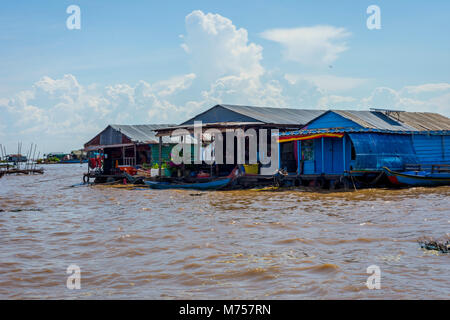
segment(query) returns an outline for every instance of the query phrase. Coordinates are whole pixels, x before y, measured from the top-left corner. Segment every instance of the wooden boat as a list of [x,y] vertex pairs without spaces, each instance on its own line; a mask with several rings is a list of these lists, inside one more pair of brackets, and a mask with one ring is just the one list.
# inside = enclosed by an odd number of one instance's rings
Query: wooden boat
[[72,160],[62,160],[58,163],[63,164],[73,164],[88,163],[88,159],[82,160],[70,159]]
[[232,183],[237,175],[237,169],[234,169],[230,175],[226,177],[220,178],[215,179],[210,181],[189,183],[180,183],[166,182],[146,180],[143,182],[152,189],[183,189],[206,190],[217,190],[222,189],[232,184]]
[[435,186],[450,185],[450,172],[435,172],[434,170],[430,171],[409,171],[399,172],[393,171],[386,167],[383,167],[384,170],[389,180],[393,185],[402,186]]

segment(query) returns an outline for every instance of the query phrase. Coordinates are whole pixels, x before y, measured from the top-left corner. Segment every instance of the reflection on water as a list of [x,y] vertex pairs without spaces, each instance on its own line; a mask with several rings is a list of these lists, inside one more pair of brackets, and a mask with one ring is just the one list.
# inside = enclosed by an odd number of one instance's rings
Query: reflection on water
[[[87,187],[69,188],[80,181],[85,168],[78,165],[48,165],[44,176],[8,176],[0,179],[0,298],[57,298],[72,299],[76,298],[199,299],[228,299],[387,298],[448,298],[450,291],[450,256],[422,251],[415,240],[424,236],[442,237],[450,232],[450,187],[397,190],[369,190],[347,193],[317,193],[298,190],[280,191],[242,191],[220,192],[133,190],[121,188]],[[71,263],[81,267],[81,290],[68,290],[66,269]],[[381,268],[381,290],[367,290],[367,267],[375,264]]]

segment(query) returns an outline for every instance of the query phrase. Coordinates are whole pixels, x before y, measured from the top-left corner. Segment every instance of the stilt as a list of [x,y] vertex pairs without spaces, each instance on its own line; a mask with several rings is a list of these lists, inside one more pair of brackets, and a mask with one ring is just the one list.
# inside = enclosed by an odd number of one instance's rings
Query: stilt
[[159,139],[159,167],[158,165],[159,169],[159,179],[161,179],[162,170],[161,166],[162,168],[162,136],[160,136]]

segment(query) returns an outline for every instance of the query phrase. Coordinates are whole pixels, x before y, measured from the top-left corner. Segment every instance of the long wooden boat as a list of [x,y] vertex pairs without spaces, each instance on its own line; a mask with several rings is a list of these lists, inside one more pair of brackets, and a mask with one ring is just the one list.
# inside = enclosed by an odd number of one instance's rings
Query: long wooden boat
[[237,175],[237,169],[234,169],[230,175],[226,177],[220,178],[215,179],[210,181],[190,183],[180,183],[166,182],[158,181],[144,180],[144,183],[148,186],[153,189],[183,189],[206,190],[217,190],[222,189],[231,185]]
[[153,189],[184,189],[207,190],[216,190],[221,189],[229,185],[232,179],[228,178],[219,179],[207,182],[191,183],[179,183],[179,184],[167,182],[147,181],[143,181],[146,185]]
[[88,163],[88,160],[87,159],[83,160],[77,160],[74,159],[70,160],[62,160],[58,163],[63,164],[73,164]]
[[450,185],[450,173],[446,172],[440,172],[418,171],[411,171],[399,172],[393,171],[386,167],[383,167],[384,170],[389,180],[393,185],[402,186],[435,186]]

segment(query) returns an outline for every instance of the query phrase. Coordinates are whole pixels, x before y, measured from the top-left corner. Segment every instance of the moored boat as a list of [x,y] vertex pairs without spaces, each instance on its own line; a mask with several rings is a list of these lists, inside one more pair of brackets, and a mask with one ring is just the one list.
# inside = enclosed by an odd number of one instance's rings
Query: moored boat
[[450,185],[450,172],[446,171],[442,172],[428,171],[423,170],[419,171],[409,171],[399,172],[393,171],[386,167],[383,167],[384,170],[391,184],[398,186],[435,186]]
[[237,175],[237,169],[234,169],[231,174],[226,177],[205,181],[187,182],[173,182],[157,181],[145,180],[144,183],[148,186],[153,189],[182,189],[205,190],[218,190],[223,189],[231,185],[235,179]]
[[71,159],[69,160],[62,160],[58,163],[63,164],[72,164],[81,163],[85,164],[83,163],[88,163],[88,160],[86,159],[81,160],[77,159]]
[[172,183],[168,182],[148,181],[143,181],[146,185],[153,189],[183,189],[206,190],[218,190],[224,188],[229,185],[232,179],[228,178],[219,179],[207,182],[189,183]]

